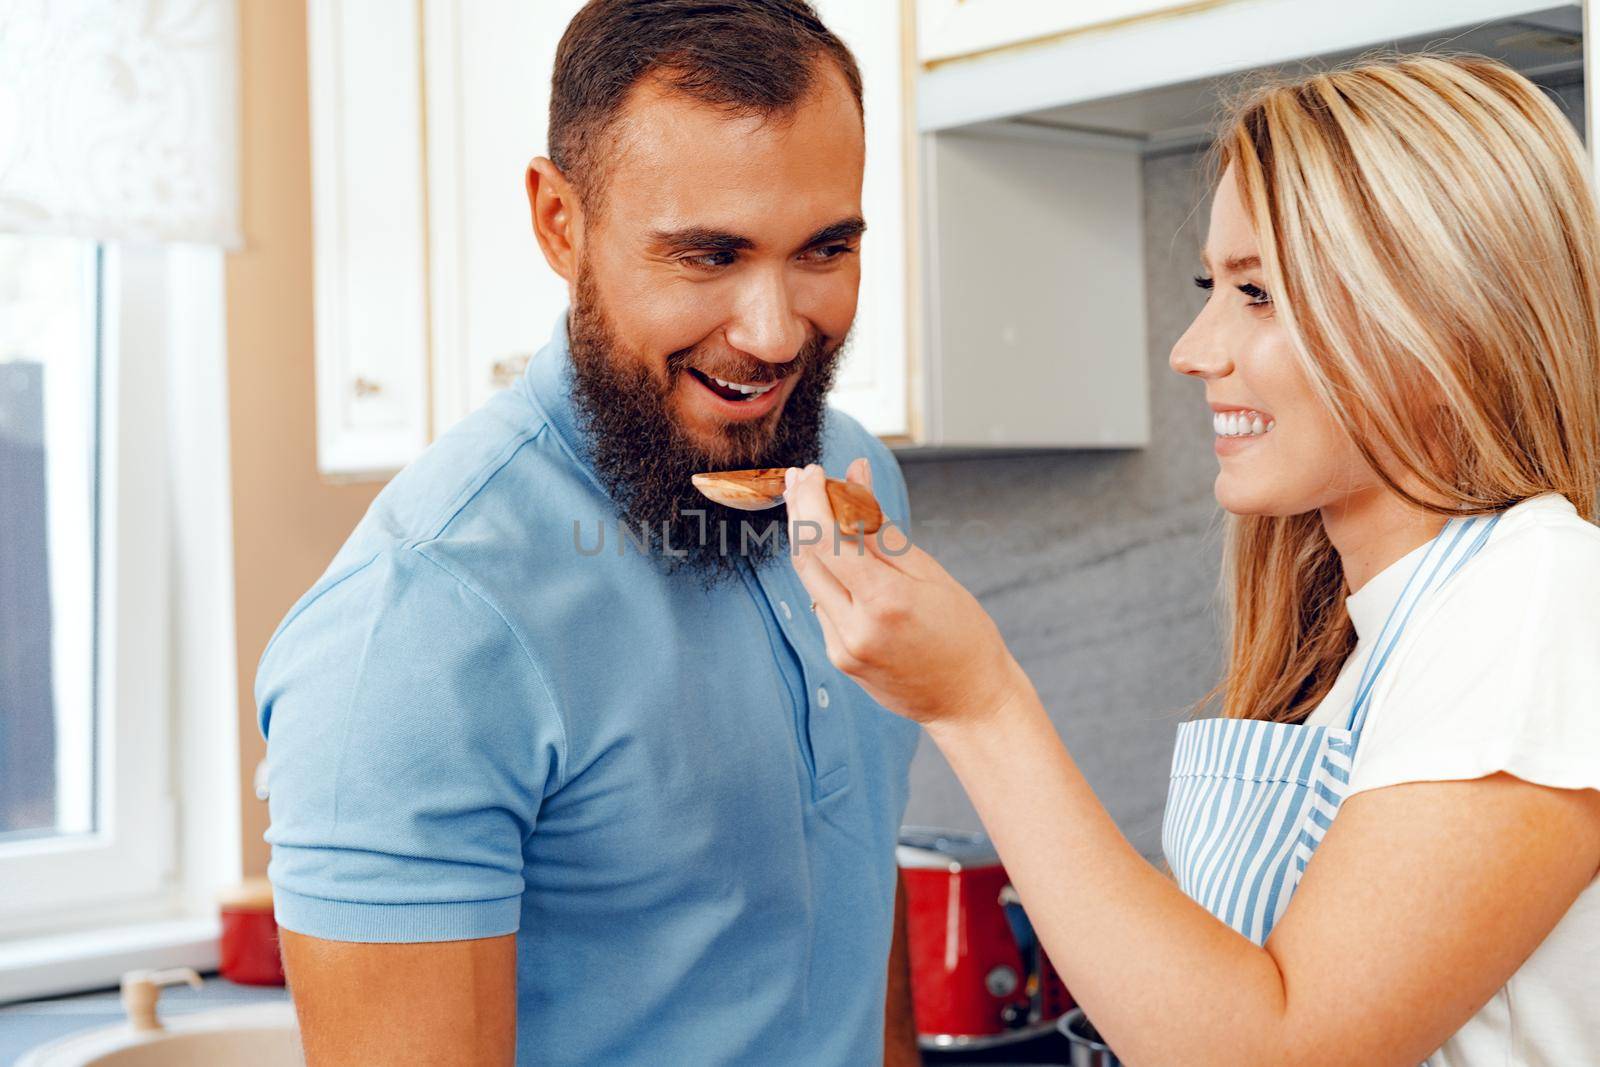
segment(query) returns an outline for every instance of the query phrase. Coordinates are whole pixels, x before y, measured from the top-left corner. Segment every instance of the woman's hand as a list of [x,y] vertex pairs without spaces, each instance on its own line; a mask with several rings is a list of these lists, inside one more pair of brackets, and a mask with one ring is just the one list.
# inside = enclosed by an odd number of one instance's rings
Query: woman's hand
[[[908,718],[927,724],[978,721],[998,713],[1031,685],[1007,649],[997,627],[974,598],[930,556],[912,544],[903,532],[888,522],[873,536],[841,537],[826,494],[824,469],[815,464],[788,472],[786,494],[794,568],[813,598],[831,662],[858,682],[880,704]],[[852,463],[846,479],[871,487],[870,465],[863,457]]]

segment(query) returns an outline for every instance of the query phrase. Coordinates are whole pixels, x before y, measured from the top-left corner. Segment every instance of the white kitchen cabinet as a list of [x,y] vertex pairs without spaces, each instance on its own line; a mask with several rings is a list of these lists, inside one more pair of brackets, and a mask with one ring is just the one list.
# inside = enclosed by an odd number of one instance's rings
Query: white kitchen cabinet
[[425,446],[428,432],[427,243],[423,177],[420,45],[419,24],[391,0],[310,0],[308,7],[308,55],[311,107],[315,337],[319,469],[330,475],[357,476],[395,470]]
[[985,130],[928,138],[922,164],[928,219],[926,393],[921,444],[968,447],[1138,447],[1150,441],[1141,217],[1143,208],[1141,156],[1118,144],[1090,147],[1029,131]]
[[384,477],[402,467],[448,426],[516,377],[529,353],[543,344],[566,301],[565,284],[546,268],[531,232],[523,187],[524,167],[544,150],[550,75],[558,39],[582,0],[308,0],[313,157],[319,469],[333,477]]
[[910,0],[812,0],[823,21],[854,52],[862,74],[865,105],[866,166],[862,194],[863,215],[869,227],[862,244],[862,273],[858,309],[849,346],[830,399],[832,404],[858,418],[872,434],[901,440],[916,434],[918,413],[911,390],[913,354],[909,320],[914,273],[909,238],[915,224],[915,203],[908,193],[908,173],[914,126],[910,113],[911,62],[908,26]]
[[[316,229],[319,462],[325,475],[382,474],[400,468],[430,440],[514,379],[568,304],[566,286],[543,262],[530,226],[522,176],[529,159],[545,153],[550,81],[556,44],[582,0],[308,0],[311,21]],[[869,223],[857,320],[832,399],[877,434],[899,439],[911,430],[908,234],[914,221],[905,183],[911,132],[906,20],[901,4],[822,0],[817,8],[859,57],[867,100],[868,157],[862,205]]]
[[[1596,122],[1595,79],[1584,79],[1584,45],[1600,28],[1597,7],[1518,0],[1346,0],[1336,6],[1311,0],[1225,0],[1216,3],[1168,5],[1113,25],[990,50],[976,43],[967,58],[946,62],[923,41],[918,87],[924,227],[924,444],[1078,447],[1136,446],[1148,439],[1142,205],[1138,185],[1143,155],[1207,143],[1224,100],[1250,71],[1343,61],[1379,47],[1476,51],[1500,58],[1554,92],[1571,111],[1588,93],[1588,124]],[[922,1],[922,10],[951,6],[1000,12],[1007,0]],[[1008,385],[1006,397],[991,392],[994,381]]]
[[1021,44],[1033,43],[1065,35],[1118,27],[1130,21],[1217,6],[1240,0],[1097,0],[1093,3],[1069,3],[1035,0],[918,0],[918,58],[925,63],[945,61]]
[[428,137],[427,156],[432,326],[434,426],[439,433],[516,379],[531,354],[543,345],[568,303],[567,285],[545,263],[534,236],[523,184],[528,161],[546,153],[550,82],[558,40],[583,0],[423,0]]
[[[1463,51],[1462,32],[1515,20],[1523,30],[1573,25],[1581,4],[1536,0],[1343,0],[1337,4],[1314,0],[1217,0],[1173,6],[1160,17],[1141,18],[944,63],[934,54],[921,54],[916,110],[920,130],[935,131],[1024,116],[1091,102],[1139,98],[1147,92],[1201,84],[1263,68],[1290,67],[1303,60],[1350,55],[1399,43],[1412,49],[1435,45]],[[1008,0],[960,0],[960,6],[979,9]]]

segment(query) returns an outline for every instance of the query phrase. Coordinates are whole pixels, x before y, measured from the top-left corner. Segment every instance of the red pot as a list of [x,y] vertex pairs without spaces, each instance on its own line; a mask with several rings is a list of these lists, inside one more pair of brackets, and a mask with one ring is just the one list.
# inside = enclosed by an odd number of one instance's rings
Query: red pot
[[919,1041],[924,1048],[982,1048],[1028,1039],[1052,1031],[1056,1020],[1075,1004],[1039,944],[991,844],[983,834],[933,828],[903,827],[897,857],[905,881],[912,990]]

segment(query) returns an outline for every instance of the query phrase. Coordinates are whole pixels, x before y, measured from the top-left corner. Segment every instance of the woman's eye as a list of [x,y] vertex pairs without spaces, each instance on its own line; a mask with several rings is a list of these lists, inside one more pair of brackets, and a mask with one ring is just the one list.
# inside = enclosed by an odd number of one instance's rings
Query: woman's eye
[[1194,284],[1203,291],[1209,292],[1213,290],[1215,283],[1213,278],[1204,276],[1196,276],[1193,279]]
[[1255,285],[1247,283],[1237,286],[1238,290],[1251,298],[1248,307],[1266,307],[1271,305],[1272,301],[1270,296],[1266,291]]

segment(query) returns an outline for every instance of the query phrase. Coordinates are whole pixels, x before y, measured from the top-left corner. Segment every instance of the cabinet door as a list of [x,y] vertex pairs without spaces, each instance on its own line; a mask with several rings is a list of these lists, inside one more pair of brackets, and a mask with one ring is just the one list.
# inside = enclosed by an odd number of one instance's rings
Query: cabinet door
[[324,475],[385,475],[401,468],[427,443],[427,272],[426,207],[422,201],[422,112],[421,45],[415,7],[390,0],[310,0],[306,7],[309,54],[317,376],[317,465]]
[[908,79],[904,42],[910,0],[815,0],[814,6],[827,25],[854,53],[862,73],[865,110],[866,164],[862,196],[863,216],[869,226],[862,245],[862,275],[857,314],[845,360],[840,369],[830,403],[857,418],[870,433],[897,438],[913,431],[909,392],[910,337],[907,329],[909,278],[908,214],[914,202],[908,192],[906,159],[909,133],[906,86]]
[[1177,10],[1190,10],[1221,5],[1235,0],[1098,0],[1094,3],[1042,3],[1037,0],[918,0],[918,60],[928,63]]
[[402,466],[426,444],[428,380],[425,204],[423,190],[420,37],[415,6],[390,0],[308,0],[308,54],[311,106],[315,319],[319,469],[328,475],[351,476],[386,474]]
[[516,378],[530,355],[543,345],[567,305],[567,285],[546,265],[533,234],[524,188],[524,172],[529,160],[547,152],[547,116],[554,57],[561,35],[583,0],[424,0],[427,85],[428,180],[435,433],[441,432]]
[[924,171],[928,194],[929,272],[926,444],[964,447],[1134,448],[1149,444],[1149,398],[1144,271],[1142,162],[1134,149],[1087,144],[1025,129],[1012,133],[941,133],[927,137]]

